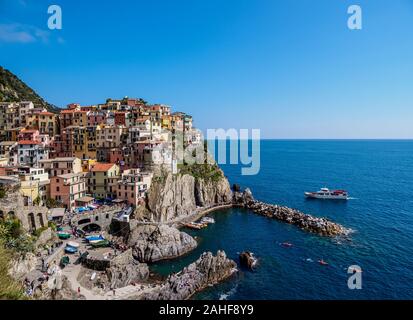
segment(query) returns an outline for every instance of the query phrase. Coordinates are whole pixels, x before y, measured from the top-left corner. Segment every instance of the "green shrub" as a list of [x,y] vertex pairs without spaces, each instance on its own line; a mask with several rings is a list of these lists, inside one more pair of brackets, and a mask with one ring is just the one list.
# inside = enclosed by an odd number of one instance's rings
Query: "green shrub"
[[13,256],[13,252],[5,248],[3,243],[0,241],[0,299],[17,300],[21,299],[25,299],[23,287],[9,275],[9,271],[11,260]]

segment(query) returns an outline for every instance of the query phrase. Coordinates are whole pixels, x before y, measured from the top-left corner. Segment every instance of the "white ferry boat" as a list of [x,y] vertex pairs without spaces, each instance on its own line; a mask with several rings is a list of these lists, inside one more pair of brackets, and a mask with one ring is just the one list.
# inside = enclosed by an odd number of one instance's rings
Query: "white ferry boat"
[[348,200],[349,196],[347,191],[343,190],[330,190],[327,188],[320,188],[322,189],[316,192],[305,192],[304,195],[308,198],[324,199],[343,200]]

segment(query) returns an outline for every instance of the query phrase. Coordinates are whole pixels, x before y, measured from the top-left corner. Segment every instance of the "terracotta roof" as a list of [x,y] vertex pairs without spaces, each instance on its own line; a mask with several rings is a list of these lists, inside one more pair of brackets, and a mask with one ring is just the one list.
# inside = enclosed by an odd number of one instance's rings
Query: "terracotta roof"
[[43,115],[56,115],[54,113],[50,112],[41,112],[38,114]]
[[110,170],[115,164],[116,163],[97,163],[93,165],[91,171],[94,172],[102,172]]
[[35,129],[23,129],[19,132],[22,133],[33,133],[39,130]]
[[64,114],[69,114],[74,113],[75,110],[63,110],[59,113]]
[[40,144],[39,142],[30,140],[22,140],[18,142],[20,146],[21,145],[31,145],[31,144],[35,145]]

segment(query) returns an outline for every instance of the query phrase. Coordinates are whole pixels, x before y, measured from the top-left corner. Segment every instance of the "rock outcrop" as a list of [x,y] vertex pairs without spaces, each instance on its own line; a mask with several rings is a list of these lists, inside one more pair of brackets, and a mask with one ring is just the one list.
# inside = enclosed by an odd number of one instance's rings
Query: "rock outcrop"
[[158,222],[165,222],[176,218],[179,216],[185,216],[191,214],[196,209],[195,194],[195,178],[189,175],[174,175],[169,172],[165,178],[156,180],[152,184],[148,196],[147,206],[148,206],[150,216],[148,217],[149,221]]
[[174,258],[183,255],[197,247],[197,242],[189,235],[175,228],[164,225],[155,226],[153,225],[143,225],[135,228],[131,233],[128,240],[128,245],[133,247],[133,255],[139,262],[153,262],[161,260]]
[[38,263],[38,258],[32,253],[28,253],[24,256],[20,256],[17,260],[12,260],[11,265],[11,269],[10,267],[9,274],[15,279],[20,280],[24,279],[25,276],[35,270]]
[[309,215],[288,207],[268,204],[255,200],[250,190],[247,189],[243,192],[235,192],[233,199],[234,205],[240,206],[248,209],[257,214],[282,221],[296,226],[304,230],[324,236],[337,236],[350,234],[350,230],[325,218],[316,217]]
[[251,270],[253,270],[255,267],[257,263],[257,260],[252,252],[246,251],[244,252],[242,252],[239,257],[241,265]]
[[229,182],[225,177],[220,169],[217,169],[219,176],[213,179],[197,178],[189,174],[178,174],[166,173],[162,176],[155,177],[148,193],[147,204],[147,210],[137,213],[136,218],[140,220],[154,222],[167,222],[175,219],[184,217],[194,213],[198,207],[209,207],[221,204],[231,203],[232,199],[232,193]]
[[204,207],[208,207],[220,204],[228,203],[232,201],[232,194],[229,182],[225,177],[216,181],[201,179],[197,179],[195,185],[195,195],[196,205]]
[[153,290],[139,297],[144,300],[182,300],[187,299],[197,292],[209,286],[214,285],[230,276],[237,271],[235,262],[227,258],[226,254],[222,251],[218,251],[216,257],[210,252],[203,253],[197,261],[184,268],[183,270],[176,274],[170,275],[164,283]]
[[127,250],[110,261],[110,267],[106,271],[110,285],[110,288],[114,289],[124,287],[131,284],[131,283],[136,282],[147,280],[149,276],[149,268],[145,263],[141,263],[134,259],[132,252],[132,248]]

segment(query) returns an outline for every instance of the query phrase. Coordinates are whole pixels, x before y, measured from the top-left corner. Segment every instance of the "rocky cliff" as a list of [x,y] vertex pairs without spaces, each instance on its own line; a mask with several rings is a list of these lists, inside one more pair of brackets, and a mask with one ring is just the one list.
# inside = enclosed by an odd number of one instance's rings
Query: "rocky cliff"
[[141,262],[153,262],[161,260],[174,258],[182,255],[196,248],[197,242],[189,235],[175,228],[164,225],[155,226],[151,225],[144,225],[136,228],[132,231],[129,237],[128,244],[129,246],[133,247],[133,254],[134,258]]
[[159,176],[155,177],[148,194],[147,205],[147,210],[140,212],[137,216],[138,219],[154,222],[165,222],[190,215],[199,207],[209,207],[221,204],[231,203],[232,199],[232,192],[228,181],[223,174],[223,173],[217,166],[205,165],[210,167],[208,172],[213,175],[204,174],[200,175],[198,171],[183,170],[178,174],[167,173],[163,176]]
[[143,280],[147,280],[149,276],[149,269],[147,265],[143,263],[140,263],[134,259],[132,253],[132,249],[130,249],[114,258],[110,263],[110,267],[106,271],[110,285],[110,288],[114,289],[124,287],[134,282],[138,282]]
[[216,257],[210,252],[203,253],[197,261],[184,268],[181,272],[169,276],[165,283],[156,288],[152,291],[140,297],[141,299],[148,300],[182,300],[187,299],[197,292],[209,286],[214,285],[232,275],[236,270],[236,263],[232,260],[228,259],[224,251],[218,251]]

